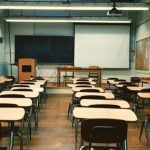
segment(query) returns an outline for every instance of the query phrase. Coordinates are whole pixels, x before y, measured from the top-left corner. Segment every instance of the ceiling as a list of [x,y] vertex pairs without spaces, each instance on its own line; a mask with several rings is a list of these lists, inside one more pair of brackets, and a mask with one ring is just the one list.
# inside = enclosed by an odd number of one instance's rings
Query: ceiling
[[[85,11],[81,10],[24,10],[20,9],[16,10],[7,9],[3,10],[5,11],[6,17],[111,17],[107,15],[107,11],[109,10],[83,10]],[[55,5],[59,4],[63,5],[70,4],[79,4],[83,5],[86,4],[90,5],[93,4],[97,6],[98,5],[102,5],[113,6],[113,0],[0,0],[0,3],[9,4],[19,4],[28,5],[33,4],[37,6],[42,5]],[[145,4],[148,5],[150,4],[150,0],[116,0],[116,6],[129,5],[133,5],[133,6],[137,5],[141,5]],[[133,16],[137,11],[122,11],[122,15],[118,17],[127,17],[132,18]]]

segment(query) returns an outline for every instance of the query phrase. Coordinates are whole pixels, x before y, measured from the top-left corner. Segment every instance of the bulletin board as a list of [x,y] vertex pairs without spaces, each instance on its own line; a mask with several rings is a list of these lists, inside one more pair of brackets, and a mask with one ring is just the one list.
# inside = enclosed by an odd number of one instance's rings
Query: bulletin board
[[146,37],[148,38],[145,38],[136,42],[136,49],[137,47],[136,52],[136,70],[150,71],[150,37]]

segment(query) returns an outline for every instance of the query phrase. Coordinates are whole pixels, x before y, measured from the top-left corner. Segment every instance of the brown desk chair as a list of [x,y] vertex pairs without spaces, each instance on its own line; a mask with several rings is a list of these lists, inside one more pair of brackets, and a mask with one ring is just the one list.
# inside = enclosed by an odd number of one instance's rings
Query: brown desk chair
[[[91,78],[93,78],[97,81],[99,77],[99,74],[96,72],[89,72],[89,73],[88,77]],[[89,66],[89,68],[94,69],[99,69],[101,67],[97,66]]]
[[138,85],[139,87],[140,81],[140,77],[131,77],[130,80],[131,84],[134,85]]
[[[83,144],[83,140],[84,141],[88,142],[88,145],[84,146],[84,143],[80,148],[80,150],[88,150],[92,148],[95,150],[115,149],[119,150],[123,148],[125,150],[126,146],[127,135],[127,131],[128,127],[127,122],[123,121],[124,120],[106,119],[85,119],[87,120],[82,120],[81,125],[81,139]],[[112,144],[113,143],[116,145],[109,145],[107,144]],[[94,146],[91,144],[95,143],[94,145]],[[99,145],[95,145],[96,143]],[[104,145],[105,143],[107,145]],[[101,145],[102,143],[103,145]]]

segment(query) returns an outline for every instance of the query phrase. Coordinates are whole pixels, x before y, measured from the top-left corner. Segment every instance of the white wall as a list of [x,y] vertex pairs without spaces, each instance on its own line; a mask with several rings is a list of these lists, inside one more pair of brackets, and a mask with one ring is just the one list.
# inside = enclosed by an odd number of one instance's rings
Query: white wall
[[[10,62],[10,51],[11,49],[11,59],[12,57],[11,64],[15,63],[14,62],[14,44],[15,38],[14,40],[15,35],[70,35],[74,35],[74,25],[72,24],[68,24],[62,23],[64,24],[52,23],[10,23],[8,27],[8,25],[6,25],[7,35],[6,40],[6,50],[5,52],[6,60],[9,64]],[[133,76],[134,74],[134,66],[135,65],[131,65],[131,69],[133,67],[133,69],[127,70],[103,70],[102,75],[103,78],[117,76],[121,78],[125,78],[125,79],[129,80],[130,76]],[[51,79],[52,81],[56,81],[57,72],[56,65],[38,65],[37,68],[37,75],[44,76],[49,76],[53,77]],[[16,65],[12,65],[12,75],[16,76],[17,78],[18,72],[18,68]],[[10,35],[10,40],[11,38],[10,45],[10,49],[9,47],[9,33]],[[9,26],[10,28],[10,29],[8,28]],[[10,70],[9,73],[10,75]],[[81,74],[76,74],[79,75]],[[84,75],[86,75],[85,73]]]
[[[10,37],[11,41],[10,44],[12,57],[11,63],[14,64],[15,52],[15,44],[14,46],[15,40],[15,35],[64,35],[68,36],[73,35],[73,24],[69,24],[63,23],[60,24],[56,23],[57,24],[53,23],[49,24],[50,23],[10,23]],[[52,75],[52,76],[56,75],[56,67],[58,66],[52,65],[38,65],[37,68],[37,75],[45,76],[49,76]],[[7,62],[10,62],[10,58],[9,45],[8,36],[7,38],[6,54],[6,58]],[[17,78],[18,71],[18,67],[15,65],[13,65],[12,68],[12,74],[16,76]],[[9,34],[9,30],[7,27],[7,35]]]

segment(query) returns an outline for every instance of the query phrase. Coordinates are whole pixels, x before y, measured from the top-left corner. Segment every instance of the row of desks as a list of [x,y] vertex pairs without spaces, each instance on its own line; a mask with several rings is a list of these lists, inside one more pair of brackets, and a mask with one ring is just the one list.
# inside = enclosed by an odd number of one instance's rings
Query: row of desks
[[[74,97],[74,99],[79,99],[83,96],[93,95],[98,96],[103,96],[107,99],[104,100],[100,99],[101,100],[95,99],[97,100],[91,99],[84,99],[80,100],[80,106],[83,106],[81,107],[75,107],[73,110],[73,117],[78,120],[87,119],[115,119],[124,120],[128,122],[135,122],[137,121],[137,117],[135,113],[131,110],[129,109],[130,107],[129,103],[127,101],[121,100],[116,100],[114,94],[112,93],[105,92],[102,88],[92,87],[76,87],[72,85],[72,89]],[[89,107],[87,106],[92,105],[94,104],[108,104],[117,105],[121,107],[121,109],[111,108],[95,108]],[[80,92],[81,89],[91,89],[89,88],[95,89],[99,89],[100,93],[86,92]],[[77,147],[77,123],[75,120],[75,150]]]
[[[41,79],[38,83],[37,81],[36,84],[31,86],[31,89],[32,87],[33,91],[11,91],[13,90],[6,91],[2,91],[0,94],[0,95],[13,94],[20,94],[25,96],[25,98],[4,98],[0,97],[0,104],[15,104],[21,108],[14,107],[16,108],[6,108],[4,107],[0,108],[0,121],[3,122],[9,122],[11,126],[10,140],[9,150],[13,150],[13,142],[14,130],[13,132],[14,127],[14,123],[17,121],[21,121],[24,117],[25,113],[25,109],[23,108],[32,108],[34,102],[33,101],[33,100],[38,98],[40,94],[40,92],[43,92],[42,87],[39,86],[42,85],[47,81],[41,81]],[[30,82],[28,81],[23,81],[26,82]]]

